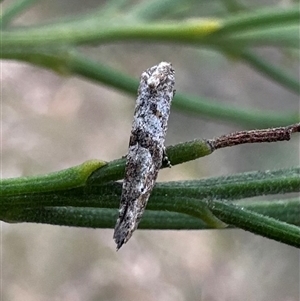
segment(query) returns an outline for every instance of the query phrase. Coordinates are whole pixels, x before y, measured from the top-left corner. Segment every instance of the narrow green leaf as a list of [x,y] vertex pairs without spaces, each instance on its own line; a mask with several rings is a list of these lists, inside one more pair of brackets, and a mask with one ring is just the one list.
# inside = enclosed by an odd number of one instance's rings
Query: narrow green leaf
[[[129,93],[135,96],[138,86],[137,80],[107,66],[96,62],[82,55],[75,51],[57,50],[50,52],[48,51],[36,52],[12,50],[7,51],[3,50],[0,54],[2,58],[23,60],[44,67],[49,68],[63,75],[73,74],[77,74],[89,79],[99,82],[118,89],[124,92]],[[283,126],[299,122],[299,115],[297,112],[289,113],[282,112],[278,113],[270,111],[263,111],[259,109],[254,110],[249,108],[243,109],[210,99],[186,95],[177,93],[172,104],[172,109],[176,109],[187,113],[200,116],[208,119],[212,118],[232,123],[241,124],[247,127],[252,127],[259,128],[276,126]]]
[[246,209],[227,202],[213,200],[215,201],[208,202],[208,206],[211,211],[220,219],[226,223],[256,234],[258,234],[275,240],[281,242],[300,248],[300,227],[286,223],[252,211]]

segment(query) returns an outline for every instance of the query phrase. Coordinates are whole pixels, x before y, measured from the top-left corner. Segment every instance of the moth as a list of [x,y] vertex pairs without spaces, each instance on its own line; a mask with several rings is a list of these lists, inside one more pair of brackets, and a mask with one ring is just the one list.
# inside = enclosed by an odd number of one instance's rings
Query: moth
[[162,62],[144,71],[141,75],[134,115],[126,164],[124,181],[123,181],[119,213],[114,232],[114,239],[117,245],[117,250],[128,241],[138,226],[157,178],[158,173],[164,160],[170,166],[171,166],[166,154],[164,145],[170,111],[171,102],[175,92],[174,88],[175,84],[175,72],[170,63]]

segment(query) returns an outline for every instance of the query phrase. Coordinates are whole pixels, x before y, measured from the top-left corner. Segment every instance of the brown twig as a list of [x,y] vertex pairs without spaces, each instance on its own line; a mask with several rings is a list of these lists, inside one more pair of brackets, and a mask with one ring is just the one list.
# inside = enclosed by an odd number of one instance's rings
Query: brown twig
[[285,127],[272,128],[268,129],[258,130],[242,131],[236,132],[226,135],[221,136],[217,138],[208,140],[207,141],[212,148],[212,150],[220,149],[221,148],[233,146],[241,144],[252,143],[274,142],[281,141],[287,141],[291,139],[291,134],[293,133],[300,132],[300,123],[296,124]]

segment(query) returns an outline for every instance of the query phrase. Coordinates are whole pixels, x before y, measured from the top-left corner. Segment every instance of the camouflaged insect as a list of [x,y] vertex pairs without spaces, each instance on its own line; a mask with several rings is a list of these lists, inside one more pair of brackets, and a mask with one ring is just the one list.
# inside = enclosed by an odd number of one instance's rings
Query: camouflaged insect
[[158,172],[164,160],[170,167],[170,163],[166,155],[164,143],[166,134],[171,102],[174,95],[175,72],[170,63],[162,62],[161,63],[148,69],[142,73],[138,93],[128,151],[119,212],[119,216],[115,226],[114,237],[118,249],[129,240],[132,234],[138,226],[157,178]]

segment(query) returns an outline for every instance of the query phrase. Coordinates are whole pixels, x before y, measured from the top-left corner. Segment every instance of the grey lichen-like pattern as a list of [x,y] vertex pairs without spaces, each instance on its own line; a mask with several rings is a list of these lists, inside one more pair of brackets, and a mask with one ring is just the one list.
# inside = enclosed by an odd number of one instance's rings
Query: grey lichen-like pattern
[[142,73],[138,93],[128,151],[119,212],[119,216],[115,226],[114,237],[118,249],[129,240],[132,234],[138,226],[157,178],[158,172],[162,165],[162,161],[166,161],[170,165],[166,156],[164,143],[167,129],[167,124],[170,112],[170,106],[175,92],[174,88],[175,82],[175,72],[170,63],[163,62],[148,69]]

